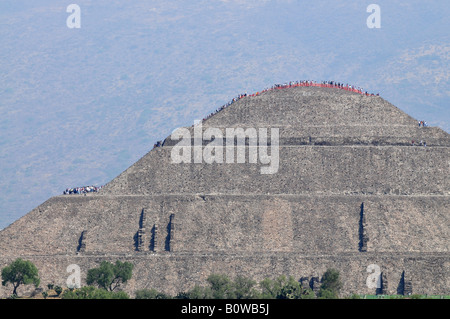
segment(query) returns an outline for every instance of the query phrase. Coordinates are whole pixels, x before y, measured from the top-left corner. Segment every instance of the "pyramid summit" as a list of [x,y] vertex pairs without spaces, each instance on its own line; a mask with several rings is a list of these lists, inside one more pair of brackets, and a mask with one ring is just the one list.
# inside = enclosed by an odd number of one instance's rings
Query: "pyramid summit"
[[[450,135],[438,127],[425,126],[379,96],[334,85],[294,85],[276,87],[252,95],[245,94],[195,125],[179,129],[97,192],[83,195],[62,195],[51,198],[0,232],[0,268],[19,257],[33,261],[39,270],[42,284],[53,283],[65,286],[68,265],[79,265],[84,283],[88,269],[95,267],[103,260],[125,260],[134,263],[133,277],[124,288],[131,293],[142,288],[154,288],[172,295],[204,283],[211,273],[226,273],[231,276],[242,275],[256,280],[290,274],[298,279],[319,277],[330,267],[340,271],[344,295],[355,293],[375,293],[375,289],[366,282],[375,264],[385,278],[383,291],[395,295],[403,281],[414,293],[443,294],[449,290],[449,198],[450,194],[449,163]],[[276,159],[277,169],[266,175],[261,170],[274,165]],[[5,287],[0,287],[0,296],[9,293]],[[184,161],[174,160],[175,155],[184,156]]]

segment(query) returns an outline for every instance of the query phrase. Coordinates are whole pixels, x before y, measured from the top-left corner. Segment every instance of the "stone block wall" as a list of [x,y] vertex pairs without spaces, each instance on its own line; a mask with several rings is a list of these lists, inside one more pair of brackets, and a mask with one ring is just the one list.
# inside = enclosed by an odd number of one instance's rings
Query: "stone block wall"
[[[294,252],[301,255],[361,251],[361,235],[369,240],[365,241],[364,252],[448,252],[449,233],[448,224],[449,203],[446,196],[342,196],[277,195],[166,195],[134,196],[59,196],[48,201],[0,232],[0,249],[3,256],[65,254],[70,255],[90,253],[105,254],[129,254],[145,252],[222,253],[277,252]],[[42,220],[47,220],[45,230],[42,229]],[[364,215],[361,221],[361,208],[364,204]],[[29,238],[40,238],[35,242]],[[141,218],[144,210],[146,219]],[[361,234],[361,223],[364,228]]]
[[293,147],[279,146],[279,167],[275,174],[261,174],[260,167],[269,165],[247,163],[227,163],[173,163],[171,159],[171,147],[162,147],[154,150],[111,182],[102,190],[103,194],[119,195],[126,194],[171,194],[214,193],[237,194],[357,194],[416,195],[448,195],[450,191],[450,181],[448,177],[450,148],[446,147],[409,147],[387,146],[310,146],[306,145]]

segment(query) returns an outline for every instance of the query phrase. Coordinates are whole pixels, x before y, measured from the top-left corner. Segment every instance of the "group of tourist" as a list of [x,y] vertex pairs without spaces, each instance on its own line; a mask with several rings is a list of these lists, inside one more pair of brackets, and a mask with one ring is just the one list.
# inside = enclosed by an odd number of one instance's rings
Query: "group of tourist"
[[[227,103],[220,107],[215,111],[211,113],[202,120],[204,121],[209,118],[216,114],[225,108],[229,106],[235,102],[248,95],[247,93],[243,93],[245,94],[240,94]],[[153,148],[164,146],[162,141],[158,141],[154,144]]]
[[426,122],[427,121],[418,121],[419,128],[420,127],[424,127],[428,126]]
[[276,84],[270,88],[264,90],[251,95],[254,96],[267,91],[275,89],[280,89],[296,87],[320,87],[333,88],[337,88],[361,94],[368,96],[375,96],[375,95],[379,96],[379,93],[376,94],[366,91],[361,87],[351,85],[333,81],[322,81],[319,83],[315,81],[307,80],[303,80],[301,81],[292,81],[288,83],[282,84]]
[[[271,87],[265,89],[261,91],[251,94],[244,93],[237,96],[230,101],[209,114],[202,120],[204,121],[231,105],[235,102],[245,97],[249,96],[253,97],[265,92],[277,89],[282,89],[296,87],[316,87],[337,88],[361,94],[368,96],[375,96],[373,93],[369,93],[362,88],[351,85],[333,81],[323,81],[319,83],[315,81],[307,80],[303,80],[301,81],[293,81],[283,84],[275,84]],[[162,146],[164,144],[160,141],[158,141],[154,144],[154,148]],[[377,92],[376,96],[380,96]]]
[[155,148],[156,147],[161,147],[163,143],[161,142],[163,141],[157,141],[154,145],[153,147]]
[[[421,140],[419,144],[417,144],[418,145],[426,147],[427,145],[425,141]],[[415,144],[417,143],[413,140],[412,139],[412,144],[410,145],[415,146],[417,145]]]
[[94,186],[86,186],[82,187],[68,188],[63,192],[64,195],[73,194],[84,194],[88,193],[97,192],[102,188],[102,186],[98,187]]
[[323,81],[319,83],[315,81],[305,80],[300,81],[293,81],[283,84],[275,84],[271,87],[265,89],[261,91],[251,94],[243,93],[245,94],[240,94],[229,102],[219,108],[204,118],[203,121],[209,118],[244,97],[249,96],[253,97],[265,92],[277,89],[282,89],[296,87],[318,87],[337,88],[361,94],[368,96],[379,96],[379,93],[375,94],[364,90],[363,88],[351,85],[333,81]]
[[231,105],[235,102],[239,100],[244,97],[248,96],[247,92],[242,94],[240,94],[227,103],[223,105],[217,109],[213,112],[206,116],[203,120],[204,121],[219,112]]

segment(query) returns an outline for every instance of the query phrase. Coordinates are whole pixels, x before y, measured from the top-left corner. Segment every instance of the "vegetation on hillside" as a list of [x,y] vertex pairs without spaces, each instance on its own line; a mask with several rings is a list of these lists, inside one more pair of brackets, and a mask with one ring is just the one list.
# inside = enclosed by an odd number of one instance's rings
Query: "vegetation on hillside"
[[[292,276],[281,275],[275,278],[266,278],[259,282],[243,276],[238,276],[233,279],[224,274],[211,274],[207,279],[206,285],[194,285],[190,290],[179,292],[175,297],[152,288],[135,291],[135,299],[317,299],[335,299],[339,298],[362,299],[401,299],[405,298],[416,299],[422,299],[427,298],[438,299],[442,298],[449,299],[450,296],[430,296],[414,294],[410,296],[394,295],[390,296],[362,295],[354,294],[350,296],[341,296],[340,291],[342,287],[342,283],[339,272],[335,269],[328,269],[323,275],[319,287],[313,291],[310,286],[305,287]],[[57,299],[132,299],[129,295],[119,288],[127,283],[132,277],[133,263],[117,261],[113,264],[104,260],[99,267],[88,270],[87,279],[87,286],[76,288],[65,288],[52,284],[47,285],[48,290],[38,294],[34,293],[32,298]],[[20,285],[34,284],[38,288],[40,281],[37,268],[32,262],[23,260],[19,258],[1,270],[3,287],[12,284],[13,291],[10,298],[18,298],[17,289]]]
[[2,281],[2,285],[5,286],[10,283],[13,287],[12,296],[18,296],[17,288],[21,285],[26,285],[33,284],[37,287],[39,286],[40,280],[37,267],[31,262],[18,258],[8,266],[2,269],[1,275]]

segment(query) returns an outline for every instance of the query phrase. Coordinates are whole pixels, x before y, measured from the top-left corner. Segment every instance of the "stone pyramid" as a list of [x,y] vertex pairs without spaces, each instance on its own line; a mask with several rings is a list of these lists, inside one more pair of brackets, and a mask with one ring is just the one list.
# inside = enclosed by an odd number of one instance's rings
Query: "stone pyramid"
[[[399,290],[427,294],[444,294],[449,292],[450,189],[449,166],[450,135],[438,127],[419,126],[418,122],[379,96],[370,96],[336,88],[310,87],[290,87],[270,90],[242,98],[196,125],[182,129],[187,139],[168,138],[96,193],[81,195],[62,195],[51,198],[0,232],[0,268],[19,257],[33,261],[40,271],[41,286],[50,283],[66,286],[68,265],[79,265],[83,283],[88,269],[95,267],[102,261],[124,260],[134,263],[133,277],[124,288],[131,293],[138,289],[153,288],[173,295],[205,282],[211,273],[225,273],[230,276],[241,275],[257,280],[289,274],[311,285],[329,268],[339,269],[343,283],[342,294],[383,292],[395,295]],[[223,143],[232,130],[249,134],[244,140],[233,136],[227,152],[213,154],[216,161],[209,163],[205,151],[213,141]],[[189,155],[190,162],[174,162],[174,156],[190,148],[179,148],[181,140],[200,149],[200,158],[196,158],[195,151]],[[369,281],[378,275],[382,280],[384,287],[376,287]],[[267,156],[273,156],[270,165],[259,150],[266,145]],[[238,147],[244,148],[244,161],[238,159]],[[263,169],[273,165],[272,173],[263,173]],[[0,287],[0,295],[8,294],[6,287]],[[212,131],[215,138],[205,139]],[[263,132],[268,135],[264,145]],[[232,157],[225,161],[229,150]]]

